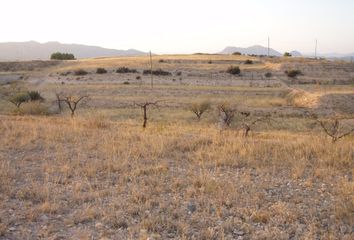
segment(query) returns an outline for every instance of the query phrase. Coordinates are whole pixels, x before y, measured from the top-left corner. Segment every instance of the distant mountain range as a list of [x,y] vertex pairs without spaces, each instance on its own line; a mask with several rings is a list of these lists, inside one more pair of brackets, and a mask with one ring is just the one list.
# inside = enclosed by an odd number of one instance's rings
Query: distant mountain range
[[[227,47],[219,53],[222,54],[231,54],[235,52],[238,52],[242,54],[249,55],[268,55],[268,48],[258,45],[254,45],[256,46],[246,47],[248,48],[234,47]],[[269,50],[269,55],[274,56],[282,56],[283,54],[271,48]]]
[[[260,45],[257,45],[245,48],[237,47],[227,47],[218,54],[231,54],[235,52],[238,52],[245,55],[268,55],[268,48]],[[318,54],[319,57],[323,57],[332,60],[338,60],[351,61],[352,56],[354,62],[354,53],[348,54],[330,53],[326,53],[328,54]],[[312,57],[315,55],[313,54],[303,54],[300,52],[295,50],[290,52],[291,55],[295,57]],[[282,53],[271,48],[270,47],[269,52],[270,56],[283,56],[283,53]]]
[[88,58],[99,57],[122,56],[129,56],[142,55],[147,53],[133,49],[125,50],[121,50],[109,49],[96,46],[90,46],[78,44],[64,44],[57,42],[53,42],[41,43],[33,41],[27,42],[12,42],[0,43],[0,61],[28,60],[45,60],[49,59],[51,54],[55,52],[59,52],[70,53],[74,54],[76,58]]

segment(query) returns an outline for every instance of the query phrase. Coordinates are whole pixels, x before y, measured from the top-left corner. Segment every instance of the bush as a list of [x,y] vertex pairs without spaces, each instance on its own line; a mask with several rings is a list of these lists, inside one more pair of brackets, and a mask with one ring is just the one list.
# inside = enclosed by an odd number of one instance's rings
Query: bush
[[195,114],[198,120],[200,120],[202,115],[211,108],[211,103],[208,101],[202,101],[204,102],[197,103],[193,103],[189,106],[189,110]]
[[251,60],[247,60],[246,59],[245,64],[253,64],[253,61]]
[[38,91],[31,91],[27,92],[27,93],[29,97],[29,100],[32,101],[43,101],[44,99],[40,94]]
[[107,73],[107,70],[103,68],[97,68],[96,73],[99,74],[103,74]]
[[63,53],[58,52],[51,54],[51,55],[50,59],[53,60],[75,60],[75,58],[73,54],[67,53]]
[[16,105],[17,108],[19,108],[23,102],[24,103],[30,101],[30,95],[29,97],[28,93],[19,93],[15,95],[10,98],[9,101],[15,105]]
[[239,52],[233,52],[232,55],[243,55]]
[[[173,75],[169,72],[165,71],[161,69],[156,69],[158,70],[153,70],[152,73],[154,75],[160,76],[164,76]],[[144,70],[143,73],[144,75],[151,74],[151,70]]]
[[289,52],[285,52],[284,55],[284,57],[291,57],[292,56]]
[[124,81],[123,84],[125,85],[129,85],[131,83],[128,81]]
[[82,69],[79,69],[74,71],[74,75],[79,76],[87,75],[88,73],[88,72]]
[[164,59],[159,59],[158,63],[159,62],[160,63],[164,63],[165,62]]
[[230,66],[227,70],[226,72],[233,75],[237,75],[241,73],[241,71],[239,67],[237,66]]
[[126,67],[121,67],[117,69],[116,72],[117,73],[137,73],[139,72],[135,69],[130,69]]
[[285,74],[287,74],[287,76],[291,78],[295,78],[299,75],[303,75],[301,71],[299,70],[288,70],[290,71],[285,71]]
[[265,72],[265,77],[269,78],[272,77],[272,73],[271,72],[267,72],[266,74]]

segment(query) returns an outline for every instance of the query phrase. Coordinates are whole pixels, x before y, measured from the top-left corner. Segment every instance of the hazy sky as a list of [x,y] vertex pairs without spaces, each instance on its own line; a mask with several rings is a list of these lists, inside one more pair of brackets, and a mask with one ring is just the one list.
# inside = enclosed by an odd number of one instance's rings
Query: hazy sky
[[0,0],[0,21],[1,25],[0,42],[36,40],[40,42],[55,41],[66,43],[79,43],[119,49],[135,48],[146,51],[151,50],[156,53],[181,53],[204,52],[217,52],[228,46],[246,47],[257,44],[266,46],[268,34],[271,40],[271,47],[281,51],[290,51],[295,49],[305,53],[313,52],[316,37],[319,43],[319,52],[323,53],[330,52],[354,52],[354,0],[217,0],[213,1],[205,0]]

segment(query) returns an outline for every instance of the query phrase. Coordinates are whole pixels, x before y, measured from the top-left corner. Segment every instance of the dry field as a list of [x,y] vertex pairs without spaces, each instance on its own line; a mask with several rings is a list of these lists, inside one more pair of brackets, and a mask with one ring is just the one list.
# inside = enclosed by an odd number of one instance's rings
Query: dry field
[[[32,68],[31,62],[13,65],[6,63],[0,78],[0,138],[0,239],[240,239],[354,239],[354,233],[354,133],[334,143],[308,114],[315,113],[322,119],[340,115],[348,129],[354,125],[354,66],[347,63],[320,61],[306,59],[256,58],[241,56],[199,55],[154,55],[154,67],[169,71],[172,75],[154,77],[155,87],[150,89],[150,75],[142,75],[142,70],[149,68],[148,57],[90,59],[70,62],[48,63]],[[226,101],[240,111],[250,111],[252,120],[269,115],[273,121],[256,123],[247,139],[241,135],[241,116],[237,115],[229,128],[219,129],[217,105]],[[54,92],[89,97],[79,104],[75,117],[71,118],[67,108],[59,115]],[[7,100],[12,91],[38,90],[46,101],[24,103],[19,110]],[[213,107],[198,121],[189,109],[190,103],[208,100]],[[148,126],[143,130],[141,109],[133,104],[145,101],[159,101],[158,106],[148,109]],[[224,71],[231,65],[240,65],[242,76],[233,76]],[[294,79],[286,77],[284,70],[299,69],[305,74]],[[114,73],[119,66],[137,69],[138,73]],[[73,76],[72,71],[83,69],[90,73],[83,76]],[[109,73],[96,75],[96,67],[104,67]],[[273,75],[268,78],[263,75],[270,71]],[[243,64],[249,58],[254,64]]]

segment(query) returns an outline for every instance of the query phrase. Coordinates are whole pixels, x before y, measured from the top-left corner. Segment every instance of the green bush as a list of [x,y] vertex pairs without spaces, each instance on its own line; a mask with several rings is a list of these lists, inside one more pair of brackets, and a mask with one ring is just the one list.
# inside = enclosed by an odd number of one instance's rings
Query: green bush
[[245,64],[253,64],[253,61],[251,60],[247,60],[246,59]]
[[75,56],[73,54],[69,53],[64,53],[56,52],[52,54],[51,55],[50,59],[53,60],[75,60]]
[[284,57],[291,57],[292,56],[289,52],[285,52],[284,55]]
[[233,52],[232,55],[243,55],[239,52]]
[[12,103],[18,108],[20,107],[22,103],[24,103],[30,101],[30,95],[29,97],[28,93],[19,93],[15,95],[10,98],[9,101]]
[[43,101],[44,99],[40,94],[38,91],[28,91],[27,93],[29,97],[29,100],[32,101]]
[[266,74],[265,72],[265,77],[269,78],[272,77],[272,73],[271,72],[267,72]]
[[103,68],[97,68],[96,73],[99,74],[103,74],[107,73],[107,70]]
[[285,71],[285,74],[287,74],[287,76],[291,78],[295,78],[299,75],[303,75],[301,71],[299,70],[288,70],[290,71]]
[[[173,75],[169,72],[165,71],[161,69],[156,69],[158,70],[153,70],[152,73],[154,75],[160,76],[164,76]],[[143,73],[144,75],[151,74],[151,70],[144,70]]]
[[74,75],[79,76],[87,75],[88,73],[88,72],[82,69],[79,69],[74,71]]
[[139,72],[135,69],[130,69],[126,67],[121,67],[117,69],[116,72],[117,73],[137,73]]
[[237,66],[231,66],[225,71],[228,73],[233,75],[237,75],[241,73],[241,71],[239,67]]

